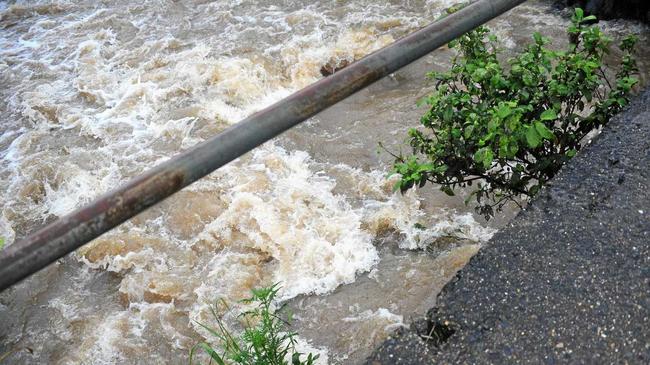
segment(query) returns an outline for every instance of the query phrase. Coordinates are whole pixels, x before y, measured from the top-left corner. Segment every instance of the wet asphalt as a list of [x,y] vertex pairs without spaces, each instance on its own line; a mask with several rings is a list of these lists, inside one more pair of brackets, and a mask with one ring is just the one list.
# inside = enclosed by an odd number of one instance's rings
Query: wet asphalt
[[506,227],[498,232],[492,239],[443,290],[438,297],[436,307],[431,309],[425,318],[396,333],[379,347],[367,360],[368,365],[393,364],[501,364],[508,363],[541,364],[650,364],[650,88],[646,88],[623,113],[613,119],[588,147],[584,148],[528,206]]

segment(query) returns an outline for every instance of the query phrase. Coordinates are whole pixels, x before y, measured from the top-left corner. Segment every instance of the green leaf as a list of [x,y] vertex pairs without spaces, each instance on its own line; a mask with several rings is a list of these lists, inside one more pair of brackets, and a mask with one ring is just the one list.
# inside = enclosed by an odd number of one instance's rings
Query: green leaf
[[526,140],[527,143],[530,148],[535,148],[539,146],[541,142],[541,140],[540,136],[534,127],[530,126],[528,126],[525,136]]
[[551,140],[553,140],[555,137],[552,132],[548,129],[544,123],[535,120],[534,125],[535,129],[538,134],[544,139]]
[[540,184],[532,186],[529,190],[529,194],[532,196],[536,195],[539,191],[541,187],[541,185]]
[[490,149],[485,152],[485,156],[483,160],[483,165],[485,169],[487,169],[491,167],[493,160],[493,153],[491,149]]
[[506,136],[502,136],[499,141],[499,156],[500,158],[504,158],[508,157],[508,148],[509,138],[506,134]]
[[446,122],[452,121],[451,120],[453,116],[453,110],[451,106],[449,106],[444,110],[443,115],[443,120]]
[[519,149],[519,146],[516,140],[515,139],[511,139],[508,145],[508,156],[509,158],[513,158],[517,153]]
[[474,132],[474,126],[472,125],[470,125],[466,127],[464,131],[464,135],[465,139],[469,139],[472,135],[473,130]]
[[488,73],[488,71],[484,68],[477,68],[472,74],[472,79],[479,81],[480,81],[484,79]]
[[483,167],[487,169],[492,166],[491,165],[493,161],[494,156],[492,150],[488,147],[484,147],[478,150],[477,150],[473,157],[475,162],[480,163],[482,163]]
[[509,105],[504,104],[500,104],[497,110],[497,116],[502,119],[504,119],[511,114],[512,110]]
[[584,15],[584,13],[583,9],[579,8],[575,8],[575,16],[578,20],[582,20]]
[[0,249],[1,251],[4,247],[5,243],[5,239],[1,237],[0,238]]
[[430,163],[424,163],[426,164],[422,164],[418,165],[417,170],[417,172],[426,172],[433,171],[434,169],[434,165]]
[[543,121],[550,120],[548,121],[557,119],[557,114],[554,109],[550,109],[546,110],[541,114],[540,119]]
[[511,117],[506,121],[505,126],[507,127],[507,131],[511,133],[517,130],[517,129],[519,125],[519,118],[515,118]]
[[529,92],[525,90],[521,90],[520,93],[519,93],[522,98],[526,100],[530,98],[530,94]]
[[437,166],[434,170],[435,173],[444,173],[448,170],[448,166],[443,164],[444,165],[441,165]]
[[473,156],[473,160],[478,163],[482,163],[482,162],[484,158],[485,150],[483,147],[475,152]]
[[445,194],[449,196],[453,196],[455,195],[453,191],[450,187],[446,185],[442,185],[440,188],[441,191],[445,193]]
[[533,35],[533,37],[536,43],[540,45],[544,44],[543,43],[543,40],[541,34],[538,32],[534,32]]
[[494,118],[488,122],[488,132],[491,133],[495,133],[499,127],[499,121]]
[[524,82],[524,84],[528,86],[532,86],[534,83],[532,76],[530,74],[526,73],[527,74],[524,74],[522,78]]

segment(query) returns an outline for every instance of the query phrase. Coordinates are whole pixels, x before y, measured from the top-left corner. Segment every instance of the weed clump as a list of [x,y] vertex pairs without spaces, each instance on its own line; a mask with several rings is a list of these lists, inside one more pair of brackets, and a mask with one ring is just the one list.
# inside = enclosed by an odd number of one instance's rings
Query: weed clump
[[567,50],[552,50],[546,47],[548,40],[537,32],[533,36],[534,42],[508,61],[509,67],[504,67],[498,60],[497,38],[483,25],[448,44],[459,52],[448,72],[432,72],[427,75],[435,82],[436,90],[420,102],[430,107],[421,120],[421,128],[411,128],[408,133],[408,142],[412,151],[411,155],[395,154],[394,171],[402,177],[394,187],[402,191],[429,183],[437,184],[447,195],[453,195],[456,187],[477,186],[465,203],[475,198],[477,211],[488,219],[508,202],[516,203],[519,196],[532,197],[580,150],[588,133],[603,126],[629,102],[630,93],[637,80],[633,75],[638,71],[632,55],[636,40],[634,36],[625,37],[620,45],[623,55],[614,80],[609,80],[603,67],[603,58],[610,50],[611,41],[598,27],[587,25],[596,20],[594,16],[584,16],[582,9],[576,9],[568,30],[570,44]]
[[286,330],[290,323],[290,318],[286,320],[279,317],[282,309],[274,310],[273,303],[279,290],[278,283],[270,287],[253,289],[251,297],[242,300],[242,304],[258,304],[254,309],[243,312],[240,316],[244,324],[244,331],[238,337],[228,330],[218,315],[216,309],[211,307],[212,313],[217,323],[217,327],[213,328],[203,324],[199,324],[218,339],[218,344],[212,345],[206,342],[200,342],[193,347],[190,352],[190,365],[191,365],[197,349],[203,349],[217,365],[231,364],[246,365],[313,365],[320,355],[307,354],[306,356],[295,351],[296,333]]

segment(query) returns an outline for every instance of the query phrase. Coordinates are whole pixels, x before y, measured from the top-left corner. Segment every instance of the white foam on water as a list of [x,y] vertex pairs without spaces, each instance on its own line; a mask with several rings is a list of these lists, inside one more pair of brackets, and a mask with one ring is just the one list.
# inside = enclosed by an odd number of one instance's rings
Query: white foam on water
[[384,327],[384,331],[389,332],[394,330],[400,327],[408,327],[403,321],[403,316],[392,313],[388,309],[384,308],[380,308],[375,311],[371,310],[367,310],[360,313],[354,316],[350,316],[342,318],[342,321],[346,322],[373,321],[378,321],[387,322],[386,326]]
[[399,232],[403,237],[399,244],[402,249],[421,249],[426,247],[433,239],[445,236],[451,236],[478,242],[487,242],[497,230],[480,225],[469,212],[459,214],[451,210],[439,210],[433,213],[424,211],[421,207],[421,199],[418,194],[418,189],[412,189],[403,194],[391,190],[399,176],[395,175],[388,178],[386,172],[374,171],[369,173],[344,165],[336,165],[334,170],[347,175],[357,185],[350,187],[350,192],[362,198],[363,212],[363,225],[375,235],[390,229]]
[[119,363],[125,361],[118,344],[124,341],[124,334],[119,328],[121,323],[129,322],[128,312],[121,312],[108,316],[96,326],[95,337],[85,340],[89,346],[80,346],[77,353],[75,353],[70,357],[84,361],[91,361],[96,364],[110,364]]
[[15,232],[13,229],[9,220],[3,212],[0,216],[0,237],[2,237],[4,241],[4,247],[6,247],[13,243],[15,239]]
[[115,186],[120,181],[120,177],[114,164],[105,169],[97,171],[89,171],[82,169],[72,164],[64,164],[61,168],[60,172],[66,174],[62,181],[55,189],[47,180],[44,184],[45,194],[45,199],[44,203],[49,213],[61,217],[79,207],[90,202],[101,193],[108,191]]
[[[232,189],[226,196],[228,208],[219,218],[206,227],[206,232],[225,241],[233,241],[235,232],[242,238],[244,247],[253,249],[271,257],[278,261],[272,282],[283,282],[283,297],[288,298],[305,293],[323,294],[332,290],[340,284],[352,282],[357,273],[369,270],[378,260],[377,253],[371,242],[371,235],[361,230],[361,214],[350,207],[344,198],[331,193],[336,183],[330,178],[316,174],[309,168],[309,156],[301,151],[288,153],[276,147],[275,154],[263,149],[255,152],[249,170],[238,169],[235,176],[231,177]],[[260,181],[266,184],[266,189],[260,190]]]

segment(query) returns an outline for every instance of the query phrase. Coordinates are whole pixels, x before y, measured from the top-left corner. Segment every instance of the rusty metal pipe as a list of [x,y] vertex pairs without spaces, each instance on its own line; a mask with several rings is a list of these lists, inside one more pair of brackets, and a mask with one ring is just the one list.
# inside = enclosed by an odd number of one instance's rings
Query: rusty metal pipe
[[100,197],[91,203],[55,221],[3,250],[0,256],[0,291],[9,287],[171,195],[188,185],[319,112],[387,75],[416,60],[463,34],[518,5],[526,0],[480,0],[399,40],[394,43],[299,91],[263,110],[254,114],[212,138],[178,155],[135,178],[124,185]]

